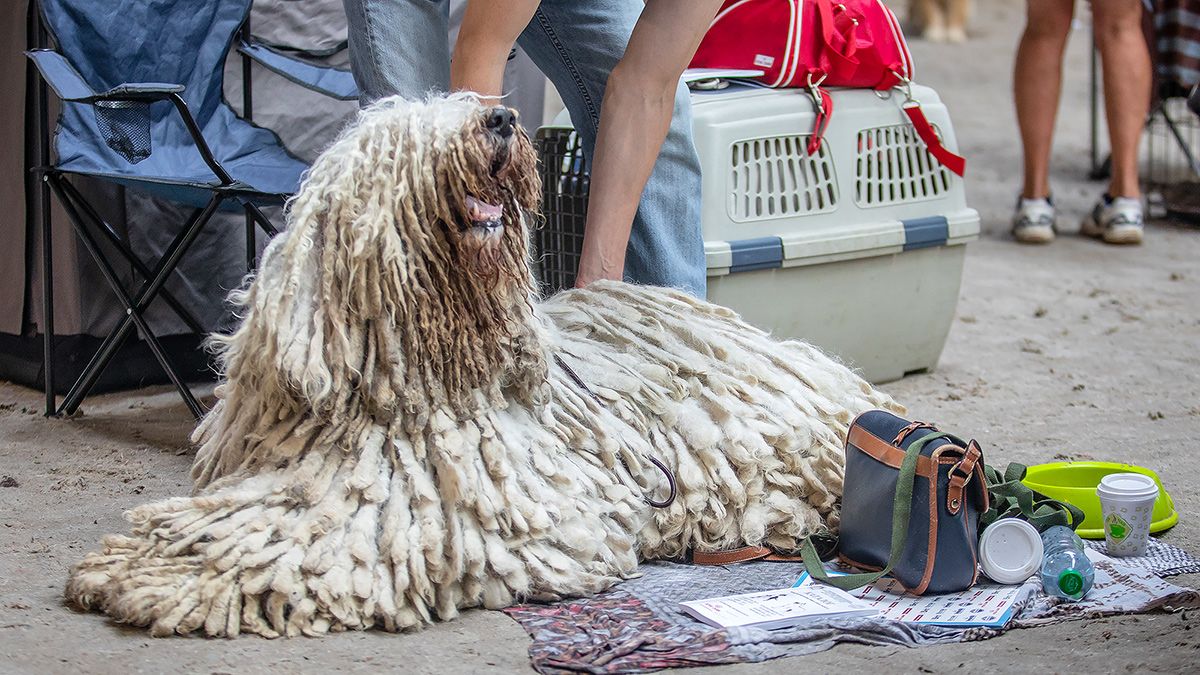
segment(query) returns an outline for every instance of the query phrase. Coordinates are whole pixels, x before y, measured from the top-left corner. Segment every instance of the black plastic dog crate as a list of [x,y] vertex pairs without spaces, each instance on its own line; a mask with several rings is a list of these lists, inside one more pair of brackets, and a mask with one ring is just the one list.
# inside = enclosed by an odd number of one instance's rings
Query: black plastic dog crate
[[543,185],[542,212],[544,220],[540,228],[535,228],[532,234],[534,268],[544,296],[574,287],[582,247],[589,192],[589,175],[585,161],[581,140],[572,128],[544,127],[538,130],[535,138],[539,159],[539,170]]

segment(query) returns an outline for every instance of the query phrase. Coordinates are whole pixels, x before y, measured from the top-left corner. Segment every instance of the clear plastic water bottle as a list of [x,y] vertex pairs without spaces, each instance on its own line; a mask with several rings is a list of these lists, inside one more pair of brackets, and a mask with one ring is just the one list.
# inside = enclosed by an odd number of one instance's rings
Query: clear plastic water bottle
[[1086,554],[1082,540],[1068,527],[1059,525],[1050,528],[1041,534],[1044,550],[1041,577],[1044,590],[1047,594],[1074,601],[1081,600],[1092,588],[1094,580],[1094,568]]

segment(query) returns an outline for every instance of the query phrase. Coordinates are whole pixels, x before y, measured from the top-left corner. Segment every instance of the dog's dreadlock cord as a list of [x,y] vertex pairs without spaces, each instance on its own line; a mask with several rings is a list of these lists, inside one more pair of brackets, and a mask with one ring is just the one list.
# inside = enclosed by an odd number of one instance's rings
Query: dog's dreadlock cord
[[[669,494],[665,500],[657,501],[647,494],[643,495],[644,500],[651,506],[657,508],[666,508],[673,504],[677,496],[677,484],[674,474],[664,463],[652,456],[646,454],[645,458],[663,473],[668,482]],[[587,394],[602,407],[607,407],[605,403],[563,359],[556,353],[553,357],[557,365],[562,368],[572,382],[579,388]],[[630,469],[621,458],[622,463],[627,471]]]

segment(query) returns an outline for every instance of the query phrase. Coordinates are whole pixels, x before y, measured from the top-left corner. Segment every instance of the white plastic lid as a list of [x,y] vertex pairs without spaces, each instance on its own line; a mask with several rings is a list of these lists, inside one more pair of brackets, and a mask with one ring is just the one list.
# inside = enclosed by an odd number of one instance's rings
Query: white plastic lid
[[1025,581],[1039,569],[1043,555],[1043,543],[1038,530],[1025,521],[1013,518],[1005,518],[996,521],[986,528],[979,542],[979,551],[980,563],[985,574],[994,581],[1003,584],[1017,584]]
[[1115,473],[1103,477],[1097,489],[1098,496],[1111,499],[1126,500],[1139,500],[1158,495],[1158,486],[1152,478],[1143,474],[1135,473]]

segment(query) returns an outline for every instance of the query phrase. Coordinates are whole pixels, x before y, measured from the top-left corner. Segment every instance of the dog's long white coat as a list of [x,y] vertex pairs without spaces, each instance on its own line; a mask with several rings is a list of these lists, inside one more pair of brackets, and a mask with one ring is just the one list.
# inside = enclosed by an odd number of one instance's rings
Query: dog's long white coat
[[[331,394],[341,402],[336,415],[271,402],[261,393],[281,360],[323,358],[331,348],[271,355],[253,328],[289,330],[326,311],[315,281],[303,281],[315,231],[294,224],[268,252],[234,348],[261,351],[268,363],[229,372],[217,406],[200,431],[196,495],[147,504],[129,512],[133,533],[109,538],[73,570],[67,592],[70,599],[161,635],[202,631],[209,636],[307,634],[374,627],[397,630],[451,618],[462,608],[598,593],[635,571],[638,560],[758,543],[791,550],[808,534],[836,529],[842,482],[842,438],[855,413],[873,407],[895,407],[890,399],[812,347],[799,342],[777,342],[728,311],[670,290],[606,282],[559,295],[541,304],[513,303],[512,320],[528,327],[519,337],[528,354],[497,378],[495,393],[480,392],[474,413],[448,404],[415,413],[412,401],[382,408],[355,398],[382,385],[369,357],[377,348],[368,335],[344,340],[362,364],[351,389],[334,377]],[[645,458],[659,457],[678,476],[679,497],[668,509],[648,507],[643,495],[666,496],[665,479]],[[440,112],[441,125],[452,102],[434,102],[426,110],[401,106],[388,113],[411,121]],[[365,122],[343,139],[360,145],[377,141]],[[559,355],[601,400],[595,400],[553,362]],[[266,318],[267,306],[285,314]],[[531,395],[527,374],[538,376]],[[288,278],[303,282],[284,290]]]

